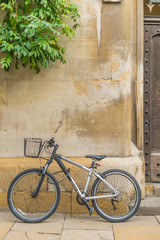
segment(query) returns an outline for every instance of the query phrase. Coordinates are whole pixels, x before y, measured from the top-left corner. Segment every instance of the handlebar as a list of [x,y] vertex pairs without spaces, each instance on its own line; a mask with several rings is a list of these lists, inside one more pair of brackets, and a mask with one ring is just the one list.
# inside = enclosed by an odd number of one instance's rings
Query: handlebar
[[47,142],[51,147],[53,145],[55,141],[54,142],[54,137],[53,137]]
[[59,146],[58,144],[54,144],[55,142],[54,137],[53,137],[46,143],[48,143],[50,147],[54,147],[53,153],[57,153],[56,152]]

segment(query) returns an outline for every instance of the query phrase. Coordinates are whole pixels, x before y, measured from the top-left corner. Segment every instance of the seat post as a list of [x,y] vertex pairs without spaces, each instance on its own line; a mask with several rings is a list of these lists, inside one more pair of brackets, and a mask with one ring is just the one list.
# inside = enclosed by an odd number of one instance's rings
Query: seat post
[[96,159],[92,158],[91,168],[90,166],[90,168],[94,169],[94,164],[95,166]]

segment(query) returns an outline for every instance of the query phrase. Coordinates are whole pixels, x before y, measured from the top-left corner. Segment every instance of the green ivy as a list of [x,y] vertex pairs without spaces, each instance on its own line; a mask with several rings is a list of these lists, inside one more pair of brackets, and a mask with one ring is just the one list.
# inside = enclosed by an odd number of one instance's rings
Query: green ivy
[[0,7],[2,11],[5,11],[5,16],[3,20],[2,24],[0,24],[0,50],[3,54],[2,53],[3,57],[0,62],[2,68],[3,68],[8,72],[13,62],[15,63],[15,68],[19,70],[19,64],[21,61],[24,68],[29,65],[31,69],[34,69],[39,74],[41,67],[46,68],[51,66],[51,64],[58,60],[63,63],[66,62],[64,58],[65,49],[60,43],[59,39],[62,34],[71,40],[71,37],[75,35],[75,30],[79,25],[79,20],[80,16],[78,12],[78,6],[71,2],[71,0],[6,0],[2,1],[0,0]]

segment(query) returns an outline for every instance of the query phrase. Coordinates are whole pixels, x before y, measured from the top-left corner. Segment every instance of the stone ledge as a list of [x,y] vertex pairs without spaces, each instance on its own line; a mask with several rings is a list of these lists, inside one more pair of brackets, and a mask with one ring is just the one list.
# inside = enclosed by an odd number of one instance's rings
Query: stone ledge
[[[26,169],[39,167],[47,161],[41,161],[41,165],[39,159],[23,158],[13,158],[7,159],[1,158],[0,161],[1,165],[0,166],[0,173],[1,177],[0,188],[0,207],[4,207],[7,206],[7,193],[9,185],[13,178],[20,172]],[[143,199],[145,195],[145,190],[144,167],[144,160],[137,156],[132,156],[130,157],[122,158],[108,157],[101,161],[100,164],[101,166],[96,171],[101,173],[108,170],[113,169],[120,169],[124,170],[128,172],[136,178],[140,186],[142,194]],[[67,179],[60,184],[61,189],[62,193],[61,200],[62,201],[59,208],[60,211],[69,213],[87,213],[85,206],[81,206],[77,204],[76,199],[76,194],[73,190],[73,187]],[[71,174],[77,183],[80,189],[84,189],[86,179],[87,179],[88,172],[79,170],[80,169],[66,162],[66,167],[71,169]],[[72,160],[89,167],[91,163],[91,159],[81,158],[71,158]],[[52,173],[59,171],[59,167],[54,161],[48,170]],[[64,177],[63,173],[55,176],[58,181]],[[95,178],[94,177],[89,186],[89,189],[91,189],[91,186]]]
[[160,197],[146,197],[145,199],[141,201],[141,204],[139,209],[137,213],[139,215],[160,215]]

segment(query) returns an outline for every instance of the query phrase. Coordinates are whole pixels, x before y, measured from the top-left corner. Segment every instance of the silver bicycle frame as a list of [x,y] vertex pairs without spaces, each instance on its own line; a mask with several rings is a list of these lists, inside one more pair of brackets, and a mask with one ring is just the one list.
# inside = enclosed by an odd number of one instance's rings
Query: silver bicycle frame
[[[97,173],[91,168],[89,168],[85,166],[73,161],[62,156],[60,156],[60,160],[61,159],[80,168],[84,169],[84,170],[89,172],[88,177],[84,188],[83,195],[81,192],[78,186],[74,180],[69,173],[69,176],[70,180],[76,191],[77,191],[81,198],[85,198],[86,200],[90,200],[102,198],[106,198],[115,197],[117,196],[116,192],[118,191],[112,187],[102,176],[101,178],[101,175]],[[109,195],[93,196],[89,197],[85,197],[85,193],[87,192],[88,187],[92,174],[93,174],[98,178],[105,184],[107,185],[109,189],[114,193]]]

